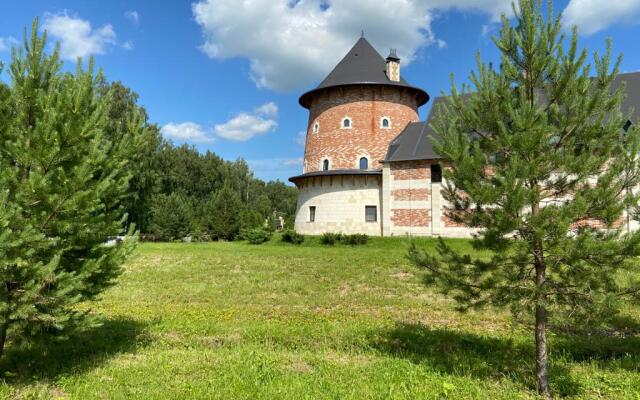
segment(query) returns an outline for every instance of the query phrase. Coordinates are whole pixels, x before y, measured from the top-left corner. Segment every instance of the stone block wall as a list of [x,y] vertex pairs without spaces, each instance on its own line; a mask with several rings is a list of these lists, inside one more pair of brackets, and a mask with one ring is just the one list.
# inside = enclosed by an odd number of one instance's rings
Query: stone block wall
[[[299,190],[297,212],[295,220],[295,228],[298,233],[316,235],[326,232],[357,233],[362,233],[373,236],[381,236],[381,175],[360,176],[346,175],[344,176],[330,176],[306,178],[297,183]],[[377,217],[375,222],[367,222],[365,218],[365,206],[376,206]],[[315,221],[309,221],[310,210],[311,206],[315,207]]]

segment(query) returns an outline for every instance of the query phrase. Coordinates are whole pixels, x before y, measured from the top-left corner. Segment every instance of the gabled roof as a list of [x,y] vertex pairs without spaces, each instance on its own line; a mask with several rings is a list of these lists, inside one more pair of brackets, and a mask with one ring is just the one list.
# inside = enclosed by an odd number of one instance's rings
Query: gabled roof
[[[433,130],[430,125],[434,118],[439,104],[445,101],[448,98],[442,96],[435,99],[426,122],[421,122],[409,123],[405,128],[389,145],[387,154],[384,161],[386,162],[431,159],[442,159],[436,153],[433,147],[433,139],[437,140],[438,136]],[[612,86],[612,90],[616,90],[624,82],[626,85],[626,97],[621,106],[622,113],[631,112],[631,121],[634,125],[640,121],[640,72],[633,73],[627,73],[618,75]]]
[[324,89],[341,86],[358,85],[364,84],[369,85],[383,85],[401,87],[407,88],[415,92],[418,100],[418,107],[428,102],[429,96],[424,90],[410,86],[401,76],[399,83],[392,81],[386,76],[386,61],[364,37],[361,37],[352,48],[321,83],[314,89],[305,93],[300,97],[299,102],[303,107],[308,108],[310,104],[312,95]]

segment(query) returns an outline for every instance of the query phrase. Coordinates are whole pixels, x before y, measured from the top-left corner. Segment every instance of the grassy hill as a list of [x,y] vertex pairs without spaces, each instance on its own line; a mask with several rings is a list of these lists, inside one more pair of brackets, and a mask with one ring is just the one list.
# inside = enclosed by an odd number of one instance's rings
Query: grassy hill
[[[322,246],[313,239],[298,247],[274,241],[258,247],[242,243],[143,244],[129,261],[118,285],[106,292],[101,300],[90,305],[91,309],[105,316],[105,325],[58,344],[20,348],[11,345],[0,367],[5,372],[0,388],[0,398],[145,399],[297,399],[535,398],[532,334],[511,324],[508,314],[497,310],[457,314],[450,302],[423,285],[420,272],[406,261],[406,238],[374,239],[364,247]],[[551,384],[557,394],[579,398],[640,399],[640,337],[596,337],[584,338],[551,336]],[[638,309],[628,308],[625,315],[639,315]],[[452,241],[456,246],[469,247],[466,241]],[[434,240],[420,239],[427,246],[434,247]]]

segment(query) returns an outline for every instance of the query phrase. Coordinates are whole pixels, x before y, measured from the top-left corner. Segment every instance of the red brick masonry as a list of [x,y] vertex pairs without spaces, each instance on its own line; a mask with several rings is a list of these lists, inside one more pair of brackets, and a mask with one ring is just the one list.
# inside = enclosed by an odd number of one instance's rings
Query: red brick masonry
[[[310,109],[306,141],[304,163],[305,173],[322,170],[322,162],[325,158],[330,160],[330,169],[351,169],[358,168],[359,158],[365,155],[369,160],[369,168],[380,168],[380,160],[384,159],[390,142],[404,129],[409,122],[415,122],[419,120],[416,101],[409,92],[397,88],[378,86],[356,86],[336,88],[325,92],[313,100]],[[342,120],[346,117],[351,118],[351,129],[342,129]],[[382,128],[380,123],[383,117],[388,117],[391,123],[389,128]],[[315,123],[319,124],[318,133],[313,132]]]
[[428,227],[430,219],[429,210],[427,209],[391,209],[391,220],[395,226],[420,227]]
[[426,180],[431,178],[430,163],[425,160],[420,160],[416,161],[412,161],[392,162],[390,168],[390,173],[394,180]]
[[390,191],[394,200],[403,201],[425,201],[429,199],[430,191],[429,189],[398,189]]

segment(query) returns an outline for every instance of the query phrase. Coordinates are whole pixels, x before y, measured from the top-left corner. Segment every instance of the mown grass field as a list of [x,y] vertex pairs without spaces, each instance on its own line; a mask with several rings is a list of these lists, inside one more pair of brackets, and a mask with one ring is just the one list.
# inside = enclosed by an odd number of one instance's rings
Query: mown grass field
[[[481,398],[502,399],[535,398],[532,334],[511,325],[508,314],[496,310],[457,314],[451,302],[423,285],[420,273],[405,260],[406,238],[374,239],[364,247],[322,246],[312,239],[299,247],[278,242],[276,237],[272,242],[258,246],[242,243],[142,244],[128,263],[118,285],[107,291],[100,300],[88,306],[105,316],[104,326],[55,345],[9,348],[0,365],[5,377],[0,385],[0,398],[120,399],[392,399]],[[578,338],[551,336],[551,384],[557,395],[579,398],[640,399],[640,337],[614,338]],[[640,317],[640,310],[629,308],[624,313]],[[424,238],[423,245],[433,248],[436,242]],[[454,241],[455,246],[469,247],[466,241]]]

